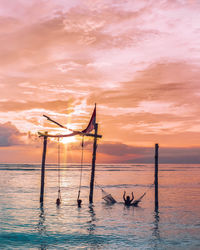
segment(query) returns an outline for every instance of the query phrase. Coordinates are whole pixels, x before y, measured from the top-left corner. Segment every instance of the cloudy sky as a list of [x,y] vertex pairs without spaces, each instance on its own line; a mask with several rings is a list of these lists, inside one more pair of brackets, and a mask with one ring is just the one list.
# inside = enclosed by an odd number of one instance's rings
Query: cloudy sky
[[[192,162],[200,162],[200,40],[200,0],[139,0],[55,0],[0,0],[0,162],[41,162],[42,140],[36,136],[37,132],[47,130],[56,133],[69,133],[49,123],[42,115],[45,114],[74,129],[83,129],[87,124],[96,102],[97,106],[97,119],[99,123],[99,132],[103,135],[103,139],[99,141],[98,156],[98,162],[153,162],[153,148],[155,143],[160,143],[161,162],[187,163]],[[72,143],[63,143],[63,161],[69,161],[78,162],[80,157],[80,138],[74,138]],[[50,140],[48,150],[48,162],[56,162],[56,142]],[[90,161],[91,146],[91,139],[86,144],[86,161]]]

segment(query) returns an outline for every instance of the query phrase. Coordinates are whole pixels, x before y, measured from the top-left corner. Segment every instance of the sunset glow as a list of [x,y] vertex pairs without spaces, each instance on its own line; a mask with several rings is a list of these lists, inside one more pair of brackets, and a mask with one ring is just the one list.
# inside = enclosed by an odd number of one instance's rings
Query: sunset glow
[[[49,131],[55,134],[67,132],[43,118],[43,114],[48,115],[61,124],[70,124],[74,130],[84,129],[87,125],[94,107],[97,102],[97,121],[99,125],[99,133],[104,136],[99,142],[98,153],[98,162],[153,162],[151,149],[159,142],[163,157],[160,161],[167,162],[180,163],[184,160],[190,162],[200,162],[200,123],[199,118],[200,86],[199,82],[200,76],[200,2],[195,0],[156,1],[110,0],[58,1],[32,0],[16,0],[14,1],[1,1],[0,6],[1,51],[0,68],[0,130],[1,162],[19,161],[40,162],[41,158],[42,142],[37,136],[37,131]],[[70,159],[75,162],[79,161],[80,140],[77,136],[61,140],[64,144],[74,142],[70,154],[74,156]],[[54,161],[56,152],[56,144],[52,142],[48,146],[51,153],[48,161]],[[89,141],[87,145],[88,155],[85,160],[90,161],[90,138]]]
[[74,137],[65,137],[61,139],[61,143],[66,144],[74,142],[76,142],[76,138]]

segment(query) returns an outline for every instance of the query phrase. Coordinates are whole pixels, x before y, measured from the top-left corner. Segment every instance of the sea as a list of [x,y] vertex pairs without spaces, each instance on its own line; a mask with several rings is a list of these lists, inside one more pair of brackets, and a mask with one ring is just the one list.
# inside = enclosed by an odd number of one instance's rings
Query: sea
[[[160,164],[158,173],[159,195],[158,207],[155,206],[154,181],[154,164],[120,164],[96,165],[95,177],[94,198],[93,205],[89,204],[89,192],[91,169],[90,164],[83,164],[80,193],[82,201],[82,208],[77,207],[77,197],[80,183],[81,169],[80,164],[62,164],[58,170],[58,166],[54,164],[47,164],[45,174],[45,188],[43,205],[39,203],[40,196],[41,164],[0,164],[0,249],[78,249],[195,249],[200,249],[200,165],[196,164],[175,164]],[[123,203],[123,194],[125,190],[128,196],[133,192],[135,199],[146,193],[137,207],[126,207]],[[115,198],[117,203],[108,205],[102,198],[105,192]],[[61,205],[56,207],[59,185],[61,190]]]

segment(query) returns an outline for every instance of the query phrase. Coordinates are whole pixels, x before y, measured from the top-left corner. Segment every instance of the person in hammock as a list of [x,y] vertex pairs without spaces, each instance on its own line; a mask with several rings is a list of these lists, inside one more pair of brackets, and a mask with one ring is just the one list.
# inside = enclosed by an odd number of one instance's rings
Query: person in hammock
[[132,205],[132,203],[134,199],[133,191],[132,194],[132,199],[130,199],[130,196],[126,196],[126,191],[124,191],[123,197],[124,203],[127,207],[128,206]]

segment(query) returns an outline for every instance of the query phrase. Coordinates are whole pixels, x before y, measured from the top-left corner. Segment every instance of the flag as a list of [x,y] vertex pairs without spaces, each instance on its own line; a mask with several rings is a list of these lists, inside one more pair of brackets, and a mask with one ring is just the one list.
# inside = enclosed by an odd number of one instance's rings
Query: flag
[[83,130],[82,133],[88,133],[92,131],[95,127],[96,119],[96,105],[95,103],[95,107],[89,123],[86,129]]

